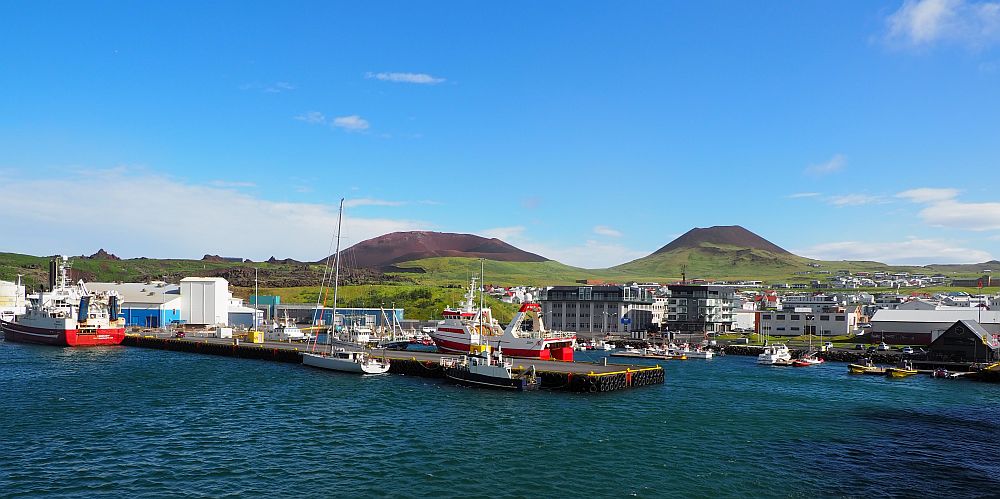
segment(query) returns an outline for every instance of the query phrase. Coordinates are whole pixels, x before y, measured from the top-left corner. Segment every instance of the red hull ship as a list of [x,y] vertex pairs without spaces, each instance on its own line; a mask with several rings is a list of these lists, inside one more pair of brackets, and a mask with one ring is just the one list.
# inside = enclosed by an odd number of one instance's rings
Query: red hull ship
[[125,336],[124,320],[119,317],[119,295],[115,292],[93,293],[88,290],[82,281],[72,285],[67,285],[68,257],[60,257],[55,262],[50,272],[59,274],[52,291],[39,293],[35,296],[30,297],[26,313],[16,316],[12,321],[0,320],[0,327],[6,341],[62,346],[96,346],[121,344]]

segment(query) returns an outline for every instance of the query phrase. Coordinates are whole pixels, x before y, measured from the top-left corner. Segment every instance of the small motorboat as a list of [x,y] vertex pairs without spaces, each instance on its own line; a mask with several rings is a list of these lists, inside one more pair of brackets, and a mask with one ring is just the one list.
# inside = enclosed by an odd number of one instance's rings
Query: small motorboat
[[787,346],[783,344],[773,344],[765,347],[762,353],[758,355],[757,364],[765,365],[784,366],[792,365],[792,360],[790,352]]
[[861,361],[863,363],[857,364],[852,363],[847,366],[850,374],[862,374],[883,375],[887,372],[885,368],[874,365],[870,358],[866,358]]
[[818,357],[813,353],[804,356],[791,362],[794,367],[805,367],[822,364],[826,361],[822,358]]
[[912,363],[908,362],[901,362],[898,366],[886,368],[885,370],[887,375],[892,378],[903,378],[918,374],[917,370],[913,368]]
[[942,378],[946,379],[951,377],[951,373],[947,369],[943,368],[939,368],[931,372],[931,377],[936,378]]

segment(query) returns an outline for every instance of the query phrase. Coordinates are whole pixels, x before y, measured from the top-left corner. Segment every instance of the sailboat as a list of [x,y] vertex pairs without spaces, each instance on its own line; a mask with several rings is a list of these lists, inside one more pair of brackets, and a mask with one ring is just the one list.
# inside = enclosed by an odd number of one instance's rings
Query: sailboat
[[[332,335],[328,332],[328,352],[306,352],[302,354],[302,363],[305,365],[325,369],[346,372],[368,374],[386,374],[391,366],[388,360],[375,358],[363,351],[350,351],[344,348],[333,349]],[[334,279],[333,322],[335,322],[338,295],[341,229],[343,217],[344,198],[340,202],[336,240]],[[323,292],[321,288],[320,295],[322,297]]]

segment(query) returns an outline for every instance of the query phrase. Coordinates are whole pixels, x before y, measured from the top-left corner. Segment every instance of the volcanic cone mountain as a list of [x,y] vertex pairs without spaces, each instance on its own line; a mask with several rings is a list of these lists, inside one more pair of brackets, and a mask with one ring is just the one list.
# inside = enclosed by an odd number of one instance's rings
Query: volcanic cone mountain
[[524,251],[495,238],[486,238],[470,234],[447,233],[423,231],[395,232],[360,242],[342,252],[342,261],[353,267],[391,270],[398,263],[441,257],[482,258],[489,260],[508,262],[543,262],[548,260],[542,256]]
[[683,272],[689,277],[717,277],[726,276],[735,277],[758,278],[774,274],[782,274],[798,268],[806,269],[809,260],[795,255],[740,226],[716,226],[692,229],[650,255],[616,267],[613,269],[647,275],[680,276]]

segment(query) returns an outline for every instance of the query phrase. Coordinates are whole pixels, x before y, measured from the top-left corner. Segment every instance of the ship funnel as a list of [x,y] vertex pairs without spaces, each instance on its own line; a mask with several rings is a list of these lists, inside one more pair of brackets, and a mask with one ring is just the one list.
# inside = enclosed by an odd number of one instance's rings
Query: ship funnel
[[117,320],[120,312],[119,302],[117,296],[113,295],[109,297],[109,319],[112,321]]
[[57,260],[54,259],[49,262],[48,285],[48,290],[54,290],[57,282],[58,266]]
[[87,319],[89,314],[90,296],[83,296],[80,301],[78,317],[78,322],[85,322]]

